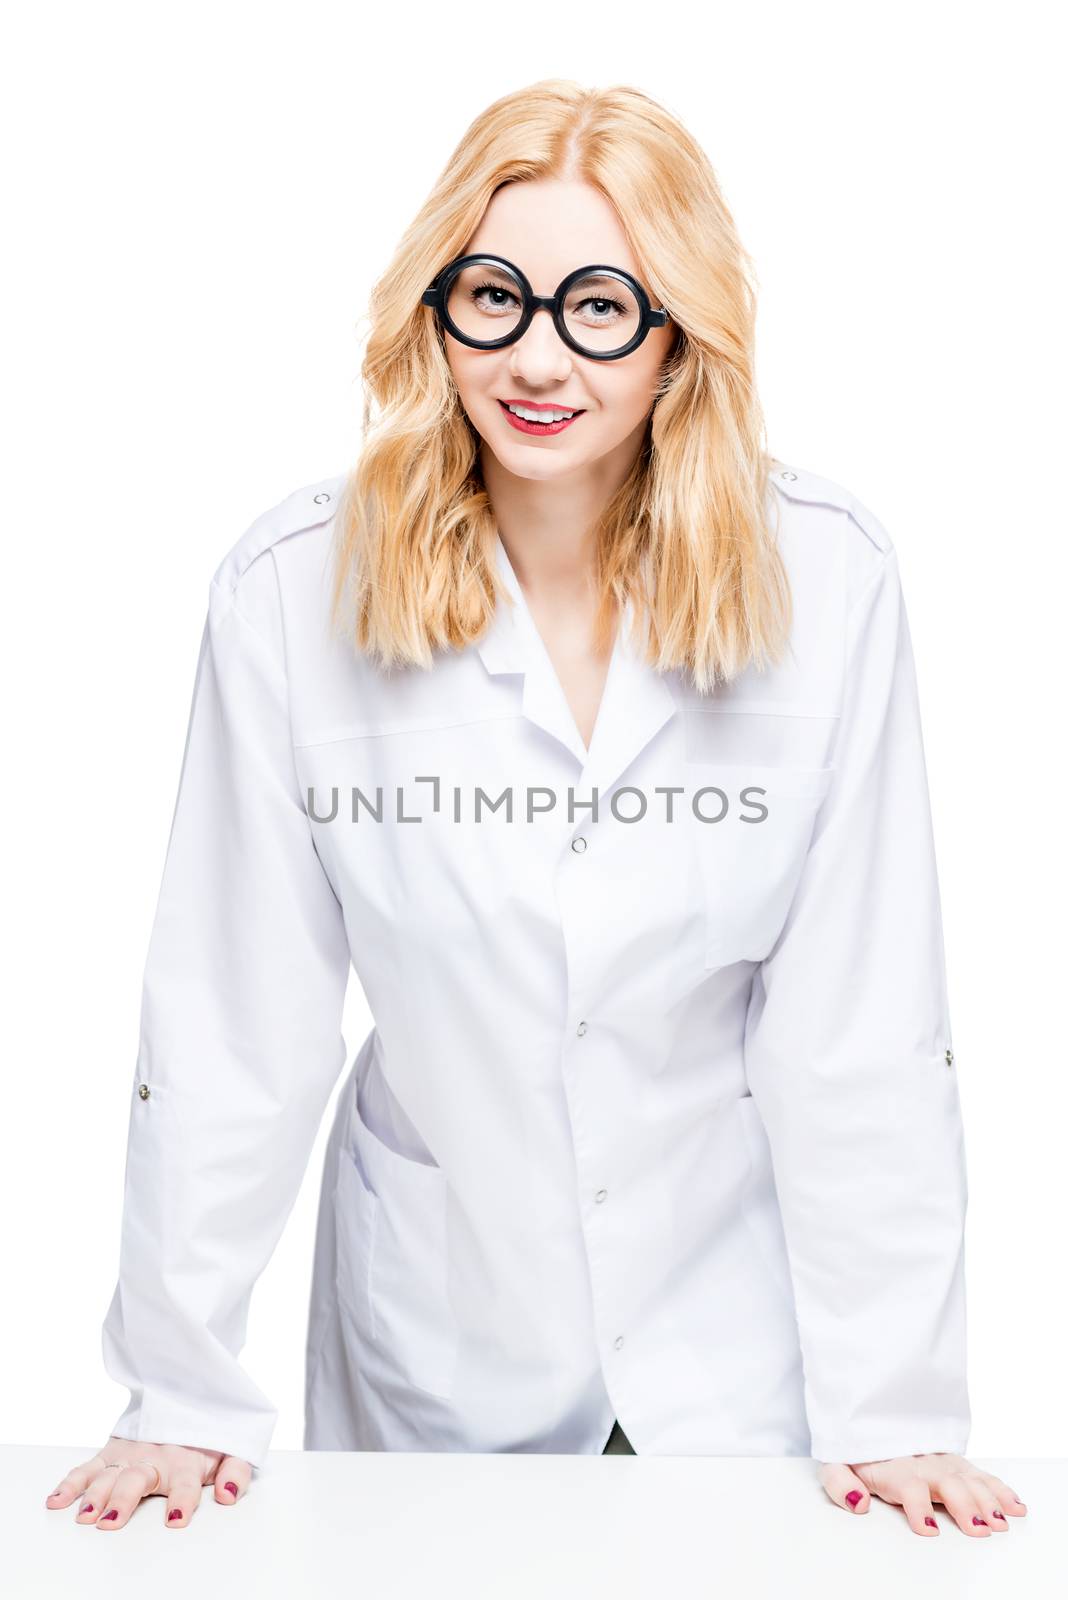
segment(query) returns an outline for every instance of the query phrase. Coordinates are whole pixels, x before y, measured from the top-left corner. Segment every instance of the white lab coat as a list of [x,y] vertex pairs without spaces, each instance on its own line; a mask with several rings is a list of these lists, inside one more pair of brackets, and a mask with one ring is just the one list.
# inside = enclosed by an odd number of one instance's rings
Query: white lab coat
[[510,594],[482,643],[387,675],[327,631],[329,559],[340,477],[299,491],[255,521],[212,578],[182,771],[144,977],[140,1046],[132,1082],[120,1275],[102,1330],[106,1370],[131,1390],[116,1435],[206,1446],[263,1463],[278,1413],[239,1364],[252,1288],[276,1246],[347,1053],[339,1024],[351,965],[375,1019],[339,1096],[323,1176],[308,1324],[305,1447],[327,1449],[600,1453],[616,1416],[639,1454],[805,1455],[852,1462],[968,1445],[963,1247],[967,1186],[947,1001],[939,899],[913,659],[895,549],[877,517],[838,484],[776,463],[770,493],[796,608],[788,658],[703,698],[679,673],[656,675],[621,628],[588,753],[499,539],[496,559]]

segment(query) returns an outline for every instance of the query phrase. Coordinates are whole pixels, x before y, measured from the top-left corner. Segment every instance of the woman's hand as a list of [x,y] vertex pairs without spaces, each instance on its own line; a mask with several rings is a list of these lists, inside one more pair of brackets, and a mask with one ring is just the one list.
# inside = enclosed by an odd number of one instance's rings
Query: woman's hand
[[[45,1501],[48,1509],[63,1509],[79,1498],[78,1522],[106,1529],[123,1528],[142,1498],[158,1494],[166,1496],[165,1527],[185,1528],[201,1499],[202,1487],[213,1482],[217,1504],[233,1505],[251,1482],[252,1466],[242,1459],[192,1447],[168,1444],[148,1444],[112,1435],[102,1451],[73,1468]],[[130,1463],[120,1471],[103,1463]]]
[[1008,1517],[1026,1515],[1026,1506],[1001,1479],[972,1465],[965,1457],[952,1453],[929,1453],[861,1463],[818,1463],[820,1480],[829,1497],[838,1505],[855,1512],[867,1512],[872,1494],[889,1503],[901,1506],[914,1533],[931,1536],[939,1531],[933,1512],[934,1503],[941,1503],[967,1535],[987,1538],[993,1531],[1008,1531]]

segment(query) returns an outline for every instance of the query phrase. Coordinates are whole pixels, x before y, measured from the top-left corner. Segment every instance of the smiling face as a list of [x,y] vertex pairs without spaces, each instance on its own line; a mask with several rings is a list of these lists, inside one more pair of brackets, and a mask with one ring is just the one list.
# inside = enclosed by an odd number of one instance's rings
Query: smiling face
[[[505,471],[527,479],[556,480],[600,466],[626,466],[640,448],[662,366],[673,344],[674,325],[650,329],[640,345],[620,360],[594,360],[575,352],[559,336],[550,313],[538,310],[520,340],[497,350],[475,350],[445,332],[444,339],[449,365],[467,416],[488,450]],[[614,208],[597,188],[576,180],[543,179],[506,185],[495,194],[462,254],[493,254],[521,268],[536,295],[553,295],[561,281],[580,266],[605,263],[631,273],[649,294]],[[570,410],[581,414],[557,427],[528,426],[507,411],[506,401],[526,409]],[[604,308],[596,301],[585,315],[597,318]],[[603,294],[611,294],[611,280],[604,280]]]

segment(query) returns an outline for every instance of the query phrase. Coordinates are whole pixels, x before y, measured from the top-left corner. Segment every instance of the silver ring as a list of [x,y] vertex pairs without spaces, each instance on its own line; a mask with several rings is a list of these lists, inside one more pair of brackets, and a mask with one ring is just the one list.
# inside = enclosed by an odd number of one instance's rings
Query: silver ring
[[154,1493],[161,1483],[161,1475],[155,1463],[145,1459],[132,1462],[103,1463],[104,1468],[116,1468],[120,1471],[132,1466],[141,1465],[149,1466],[156,1474],[156,1479],[149,1493]]

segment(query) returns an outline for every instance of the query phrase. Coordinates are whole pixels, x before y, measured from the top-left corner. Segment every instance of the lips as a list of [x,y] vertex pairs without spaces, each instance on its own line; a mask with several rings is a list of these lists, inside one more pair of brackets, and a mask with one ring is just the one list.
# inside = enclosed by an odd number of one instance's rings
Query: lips
[[[576,409],[571,417],[555,422],[542,423],[532,422],[518,416],[508,409],[509,402],[498,400],[503,414],[510,425],[517,430],[532,435],[549,435],[558,433],[571,426],[585,413],[583,409]],[[526,410],[544,410],[551,414],[554,410],[571,409],[560,406],[534,406],[526,402],[511,402],[523,405]]]

